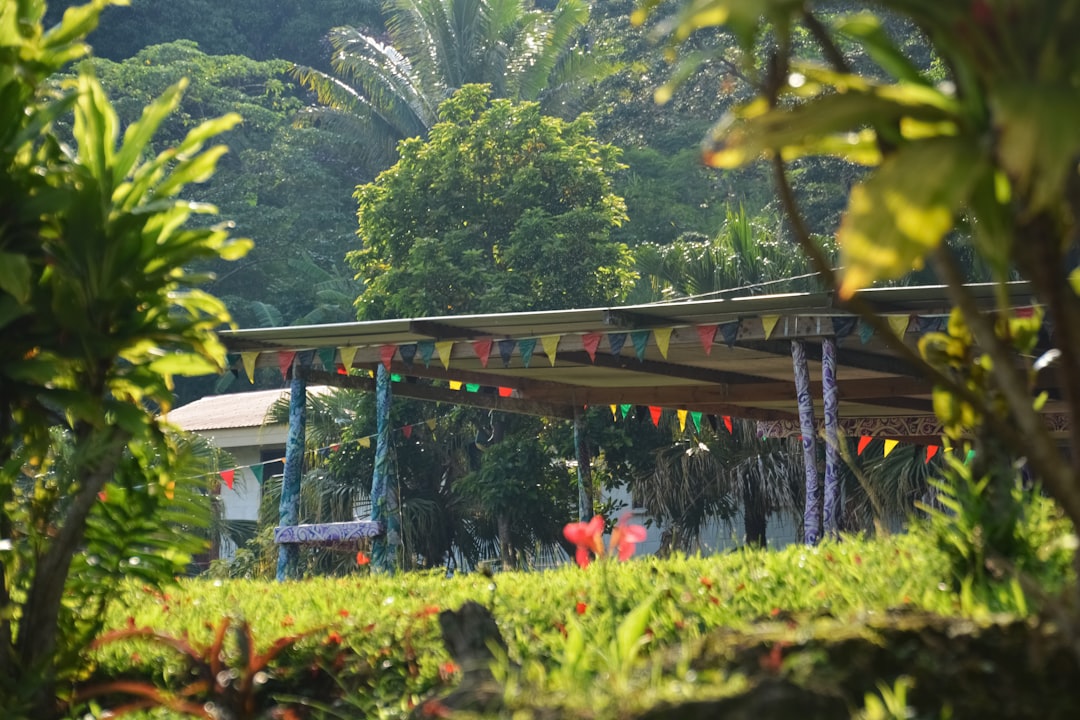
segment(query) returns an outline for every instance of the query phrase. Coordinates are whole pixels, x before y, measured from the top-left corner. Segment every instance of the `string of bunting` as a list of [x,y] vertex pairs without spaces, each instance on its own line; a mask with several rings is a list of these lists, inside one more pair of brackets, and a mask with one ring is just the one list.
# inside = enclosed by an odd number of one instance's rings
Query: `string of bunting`
[[[469,345],[482,367],[487,368],[494,353],[505,367],[509,367],[516,350],[523,366],[529,368],[538,345],[552,367],[556,365],[559,346],[566,333],[526,338],[483,338],[469,341],[429,340],[400,344],[379,345],[379,360],[389,370],[396,355],[408,368],[418,361],[428,368],[436,358],[448,371],[456,345]],[[578,336],[587,355],[593,363],[606,338],[608,351],[615,357],[621,354],[628,341],[637,359],[643,362],[651,340],[664,360],[668,358],[672,335],[676,326],[608,333],[590,332]],[[759,318],[693,326],[705,354],[709,356],[718,338],[731,348],[749,324],[752,331],[757,332],[756,324],[760,322],[761,332],[766,340],[771,338],[779,326],[789,333],[802,318],[797,316],[764,315]],[[903,314],[885,316],[892,333],[902,336],[908,332],[924,333],[944,330],[947,324],[947,315],[922,316]],[[242,367],[249,381],[253,383],[257,360],[263,352],[276,353],[276,365],[286,379],[298,351],[254,351],[229,354],[228,368]],[[314,348],[312,362],[316,358],[324,371],[347,374],[361,346]],[[874,328],[860,319],[847,316],[829,316],[832,327],[821,330],[841,340],[851,335],[857,336],[862,344],[868,343],[875,334]]]
[[[243,470],[249,470],[261,486],[265,482],[265,466],[286,461],[284,457],[279,457],[257,463],[246,465],[239,465],[216,473],[230,490],[234,488],[236,473]],[[371,448],[375,433],[361,438],[356,438],[347,442],[339,442],[323,447],[305,451],[305,457],[312,459],[319,457],[328,457],[331,453],[339,451],[344,446],[356,444],[364,448]],[[434,431],[437,424],[438,418],[429,418],[423,422],[401,426],[390,432],[401,432],[406,439],[411,438],[414,430],[418,425],[426,425],[430,431]],[[213,472],[202,477],[213,476]]]

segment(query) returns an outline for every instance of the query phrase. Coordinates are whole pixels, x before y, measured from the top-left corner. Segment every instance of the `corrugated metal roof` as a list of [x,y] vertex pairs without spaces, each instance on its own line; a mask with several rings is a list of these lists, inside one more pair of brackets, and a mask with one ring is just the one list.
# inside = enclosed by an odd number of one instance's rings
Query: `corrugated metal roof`
[[[208,396],[172,410],[167,416],[168,421],[186,431],[200,431],[259,427],[265,424],[267,415],[271,407],[281,398],[289,398],[289,388],[282,389],[268,390],[212,396]],[[308,388],[308,393],[323,394],[333,389],[327,386],[314,386]]]
[[[830,293],[799,293],[663,303],[619,307],[420,318],[231,331],[220,334],[230,353],[258,352],[257,367],[278,367],[281,352],[320,350],[305,370],[310,382],[368,390],[373,382],[363,374],[337,375],[348,356],[351,370],[372,371],[390,355],[391,370],[404,379],[394,387],[394,395],[554,417],[570,417],[583,406],[644,405],[779,422],[798,418],[791,354],[792,341],[801,340],[808,354],[812,396],[821,411],[822,344],[827,337],[836,339],[840,419],[933,418],[930,385],[892,345],[896,334],[913,352],[921,334],[941,327],[952,306],[945,286],[917,286],[866,290],[859,298],[893,320],[882,334],[867,326]],[[984,284],[966,287],[981,308],[997,308],[996,285]],[[1027,283],[1010,283],[1005,290],[1014,308],[1033,304]],[[411,359],[400,355],[401,347],[423,342],[432,355],[424,362],[417,346]],[[491,341],[490,357],[482,357],[473,341]],[[480,387],[478,392],[454,392],[454,382]],[[557,338],[554,358],[546,352],[544,339]],[[637,345],[626,334],[635,332],[648,340]],[[1053,391],[1046,410],[1060,410]],[[241,369],[240,357],[234,357],[233,370]],[[511,350],[501,356],[500,340]]]

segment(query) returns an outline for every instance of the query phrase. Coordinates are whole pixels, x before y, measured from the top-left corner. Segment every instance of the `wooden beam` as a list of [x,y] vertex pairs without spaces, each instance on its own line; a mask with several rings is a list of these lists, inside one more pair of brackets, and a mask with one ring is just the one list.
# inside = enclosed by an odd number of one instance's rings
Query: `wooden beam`
[[621,370],[697,381],[710,384],[726,384],[760,382],[775,382],[772,378],[743,373],[715,370],[646,359],[640,361],[633,357],[615,356],[597,352],[593,361],[585,351],[569,351],[559,353],[556,359],[579,365]]
[[[502,397],[496,394],[478,393],[451,390],[418,383],[394,383],[393,392],[395,396],[433,402],[441,402],[458,405],[482,408],[541,417],[573,418],[573,405],[541,402],[526,399]],[[308,369],[305,374],[310,382],[369,392],[374,392],[376,382],[371,378],[348,375],[341,375]]]
[[[838,374],[846,367],[908,377],[921,377],[920,373],[908,363],[893,355],[883,355],[845,347],[840,347],[837,352]],[[789,341],[738,341],[736,346],[764,353],[782,356],[789,355],[791,351]],[[820,344],[804,341],[807,358],[816,362],[821,362],[822,353]]]

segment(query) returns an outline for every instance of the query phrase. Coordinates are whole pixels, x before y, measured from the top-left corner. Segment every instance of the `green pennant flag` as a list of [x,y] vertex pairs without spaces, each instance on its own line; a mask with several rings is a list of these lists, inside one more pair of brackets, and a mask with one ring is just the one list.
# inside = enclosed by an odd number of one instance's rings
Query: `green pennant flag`
[[532,356],[537,343],[537,338],[527,338],[519,341],[518,346],[524,368],[529,368]]
[[264,483],[264,466],[265,465],[261,464],[251,466],[250,470],[258,482],[260,486]]
[[623,404],[619,406],[623,420],[627,417],[629,413],[632,408],[632,404]]
[[691,411],[690,415],[693,423],[698,433],[700,433],[701,429],[701,421],[703,413],[699,411]]
[[477,384],[467,383],[465,386],[466,391],[471,393],[475,393],[479,391],[481,385]]
[[323,369],[325,372],[332,373],[336,371],[334,361],[336,354],[336,348],[331,347],[317,349],[317,354]]

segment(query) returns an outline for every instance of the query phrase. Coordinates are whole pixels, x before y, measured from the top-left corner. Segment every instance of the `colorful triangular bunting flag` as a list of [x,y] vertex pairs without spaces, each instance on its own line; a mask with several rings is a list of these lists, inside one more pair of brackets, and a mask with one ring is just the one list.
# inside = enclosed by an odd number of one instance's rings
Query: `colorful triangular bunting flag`
[[282,374],[283,379],[288,379],[288,375],[294,359],[296,355],[295,351],[282,351],[278,353],[277,359],[279,368]]
[[926,454],[925,463],[929,463],[934,456],[935,456],[940,449],[940,446],[936,445],[928,445],[926,450]]
[[419,341],[417,344],[417,350],[425,367],[430,367],[430,363],[435,352],[435,342],[430,340],[428,341]]
[[411,438],[413,430],[413,425],[407,425],[402,428],[403,435],[407,439]]
[[888,323],[894,335],[902,339],[905,333],[910,320],[910,316],[904,315],[895,315],[893,316],[887,316]]
[[519,341],[518,344],[521,356],[523,367],[529,368],[534,350],[537,342],[536,338],[527,338]]
[[733,434],[733,425],[731,416],[724,415],[722,419],[725,427],[729,434]]
[[703,413],[699,411],[691,411],[690,414],[691,419],[698,433],[700,433],[701,429],[701,422],[703,415]]
[[706,355],[710,355],[712,347],[718,327],[715,323],[710,325],[698,325],[696,329]]
[[583,346],[589,357],[592,362],[595,362],[595,356],[601,340],[603,336],[599,333],[587,333],[582,336]]
[[241,358],[244,369],[250,383],[254,384],[254,375],[257,359],[260,353],[256,351],[241,352]]
[[508,398],[512,396],[513,392],[513,388],[500,386],[498,388],[498,395],[501,397]]
[[773,332],[780,318],[776,315],[761,316],[761,318],[765,339],[768,340]]
[[441,361],[444,366],[444,369],[449,369],[454,341],[441,341],[435,343],[436,350]]
[[645,356],[650,330],[637,330],[630,333],[631,340],[635,350],[635,355],[639,361],[643,361]]
[[883,456],[886,457],[895,449],[899,441],[890,439],[886,439],[884,442],[884,449]]
[[517,342],[513,339],[507,338],[499,340],[498,345],[498,351],[504,367],[508,367],[511,361],[512,355]]
[[552,367],[555,367],[556,353],[561,337],[560,335],[548,335],[541,338],[541,343]]
[[341,363],[345,369],[347,375],[352,369],[354,360],[358,350],[358,348],[354,346],[347,347],[342,347],[338,348],[338,351]]
[[261,487],[264,481],[265,467],[262,463],[257,465],[254,465],[250,468],[253,475]]
[[230,489],[234,489],[235,469],[228,469],[220,472],[220,476],[226,486]]
[[684,432],[685,431],[687,416],[688,418],[688,411],[684,409],[677,409],[677,415],[680,432]]
[[737,339],[740,326],[740,321],[734,321],[721,325],[719,329],[725,343],[729,348],[733,347]]
[[379,353],[381,362],[388,372],[390,371],[393,358],[397,350],[396,345],[388,344],[380,347]]
[[398,346],[398,352],[405,366],[410,367],[412,366],[417,352],[417,343],[411,343]]
[[627,418],[629,413],[632,408],[632,404],[621,404],[620,409],[621,415],[623,419]]
[[452,391],[460,391],[463,385],[462,381],[449,380],[449,386]]
[[618,419],[617,418],[617,411],[618,407],[616,404],[612,404],[611,406],[610,404],[610,409],[613,419],[613,421]]
[[472,346],[475,353],[479,359],[483,368],[487,368],[488,363],[493,344],[493,338],[486,338],[472,341]]
[[665,328],[653,328],[653,334],[658,348],[663,358],[667,360],[670,339],[672,334],[672,328],[667,327]]
[[317,350],[317,355],[324,371],[330,373],[335,372],[335,365],[334,360],[336,353],[335,348],[330,347],[328,348],[321,348]]
[[607,337],[611,354],[614,356],[618,356],[621,352],[625,344],[627,337],[627,333],[623,332],[624,333],[608,333]]
[[871,436],[862,436],[859,440],[857,447],[857,455],[861,455],[869,444],[873,441]]
[[371,448],[371,437],[364,437],[359,440],[359,445],[364,448]]
[[662,415],[662,407],[650,406],[649,407],[650,416],[654,425],[654,426],[658,426],[660,420]]

